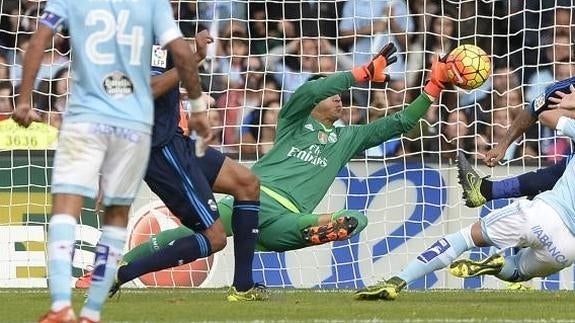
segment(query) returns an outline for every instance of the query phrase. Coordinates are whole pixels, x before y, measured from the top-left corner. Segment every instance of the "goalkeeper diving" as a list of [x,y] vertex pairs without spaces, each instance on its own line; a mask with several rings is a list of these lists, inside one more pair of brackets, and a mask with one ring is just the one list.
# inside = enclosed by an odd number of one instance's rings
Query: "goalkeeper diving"
[[[260,179],[260,200],[258,250],[282,252],[350,238],[360,233],[368,223],[367,217],[359,211],[343,209],[332,213],[317,214],[313,212],[321,201],[339,172],[353,157],[367,149],[411,130],[426,113],[432,103],[446,86],[459,78],[448,76],[457,74],[456,70],[441,60],[433,61],[429,78],[421,94],[406,109],[368,124],[343,127],[333,127],[342,114],[342,104],[340,93],[359,83],[370,82],[385,83],[390,77],[384,72],[387,66],[397,61],[395,46],[390,43],[385,46],[371,61],[348,72],[339,72],[326,76],[316,76],[299,87],[279,112],[274,147],[251,167],[251,171]],[[163,248],[170,248],[170,242],[193,234],[192,230],[183,226],[156,234],[148,241],[134,248],[125,255],[119,269],[116,283],[109,292],[111,297],[122,284],[149,272],[141,265],[147,257],[158,257],[157,251]],[[218,201],[218,210],[228,236],[233,236],[232,225],[233,198],[228,196]],[[251,268],[245,275],[252,275]]]

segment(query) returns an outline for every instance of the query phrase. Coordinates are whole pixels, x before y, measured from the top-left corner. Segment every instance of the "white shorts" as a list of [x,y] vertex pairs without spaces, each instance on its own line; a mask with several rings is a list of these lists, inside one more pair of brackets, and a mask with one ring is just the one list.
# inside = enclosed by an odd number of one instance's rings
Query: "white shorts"
[[518,254],[518,267],[521,275],[527,278],[547,276],[571,265],[575,259],[575,238],[566,226],[554,209],[542,201],[537,199],[533,201],[520,200],[506,207],[493,211],[481,220],[481,224],[484,238],[493,245],[501,249],[512,247],[525,247]]
[[84,196],[90,198],[96,198],[98,188],[103,197],[102,202],[105,206],[116,205],[130,205],[133,201],[142,182],[148,163],[151,139],[149,134],[102,124],[86,123],[64,123],[60,131],[58,144],[54,160],[54,168],[52,178],[52,194],[71,194]]

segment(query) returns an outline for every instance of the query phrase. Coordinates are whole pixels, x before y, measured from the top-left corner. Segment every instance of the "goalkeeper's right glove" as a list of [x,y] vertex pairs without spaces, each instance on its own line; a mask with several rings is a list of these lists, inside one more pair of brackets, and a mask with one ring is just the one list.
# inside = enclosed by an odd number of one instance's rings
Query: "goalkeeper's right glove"
[[378,54],[373,57],[371,61],[364,65],[357,67],[353,68],[352,73],[357,83],[358,82],[364,82],[368,81],[379,82],[383,83],[384,82],[389,81],[389,75],[385,74],[384,70],[387,66],[396,62],[398,57],[392,56],[397,50],[393,43],[389,43],[382,48]]
[[447,84],[455,84],[461,81],[461,77],[455,67],[452,63],[446,63],[444,58],[439,59],[439,56],[436,56],[432,64],[431,69],[430,77],[426,84],[424,88],[424,92],[434,98],[439,98],[441,91],[445,88]]

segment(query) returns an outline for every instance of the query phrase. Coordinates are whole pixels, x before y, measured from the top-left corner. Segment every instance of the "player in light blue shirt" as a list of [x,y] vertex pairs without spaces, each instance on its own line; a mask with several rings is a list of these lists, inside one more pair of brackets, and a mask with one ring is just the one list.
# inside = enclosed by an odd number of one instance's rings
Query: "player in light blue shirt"
[[[529,280],[534,277],[544,277],[571,265],[575,259],[575,160],[571,159],[564,173],[553,188],[536,196],[534,200],[519,200],[508,206],[495,210],[475,223],[457,232],[444,236],[408,264],[401,272],[387,280],[360,290],[355,294],[358,300],[392,300],[398,297],[400,291],[410,283],[436,270],[449,266],[449,271],[457,277],[465,278],[488,274],[510,282],[517,282]],[[541,113],[538,118],[544,125],[554,128],[561,134],[575,139],[575,120],[566,116],[572,116],[575,108],[575,88],[571,84],[570,89],[571,93],[555,92],[558,97],[548,99],[555,104],[549,106],[550,110]],[[475,261],[468,259],[453,261],[464,252],[476,247],[493,246],[501,250],[516,247],[522,248],[515,254],[506,256],[497,253],[481,261]],[[465,157],[460,153],[460,159]]]
[[[535,197],[535,199],[540,199],[552,207],[559,215],[564,223],[569,229],[574,236],[575,234],[575,158],[571,158],[566,167],[564,172],[555,185],[552,190],[543,192]],[[541,122],[551,127],[557,129],[559,135],[564,135],[569,137],[575,141],[575,119],[564,116],[565,112],[561,111],[558,107],[565,109],[575,109],[575,88],[571,83],[570,88],[571,94],[558,91],[554,94],[560,98],[553,97],[549,100],[556,103],[549,106],[556,109],[543,112],[540,116]],[[568,110],[567,114],[573,117],[572,110]]]
[[[172,16],[171,6],[167,0],[49,0],[25,56],[21,90],[13,116],[16,122],[27,127],[31,122],[39,119],[30,102],[34,82],[45,48],[51,44],[52,37],[64,27],[69,31],[73,56],[71,65],[73,78],[69,106],[62,126],[55,156],[52,180],[53,207],[48,232],[48,283],[52,300],[51,309],[39,322],[75,322],[76,318],[71,305],[72,256],[74,251],[75,227],[85,197],[95,198],[99,189],[105,209],[101,238],[95,249],[93,282],[78,322],[100,322],[102,306],[115,277],[125,242],[129,207],[138,191],[147,166],[153,117],[153,102],[150,84],[150,63],[152,55],[152,45],[156,40],[171,53],[180,77],[191,98],[190,128],[206,141],[210,139],[211,133],[205,110],[196,64],[188,43],[184,40]],[[206,236],[196,242],[198,248],[209,243]],[[202,154],[203,147],[200,143],[197,154]]]

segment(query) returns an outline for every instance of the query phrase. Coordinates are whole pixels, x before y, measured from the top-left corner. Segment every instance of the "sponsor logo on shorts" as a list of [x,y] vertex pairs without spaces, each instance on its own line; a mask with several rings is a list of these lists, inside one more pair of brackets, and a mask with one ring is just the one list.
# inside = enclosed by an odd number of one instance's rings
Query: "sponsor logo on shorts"
[[436,242],[425,251],[416,258],[423,263],[427,263],[446,251],[450,246],[449,242],[444,238],[442,238]]
[[532,233],[536,236],[541,244],[542,244],[543,248],[547,250],[551,256],[555,261],[563,266],[568,266],[569,262],[566,256],[563,254],[561,252],[553,242],[552,236],[544,232],[540,225],[538,225],[531,228]]
[[140,140],[142,134],[136,131],[129,129],[108,125],[101,124],[92,124],[92,131],[97,134],[112,135],[124,139],[133,143],[137,143],[141,141]]
[[112,98],[121,98],[132,94],[134,89],[132,81],[124,74],[116,71],[110,74],[104,79],[103,84],[104,91]]

